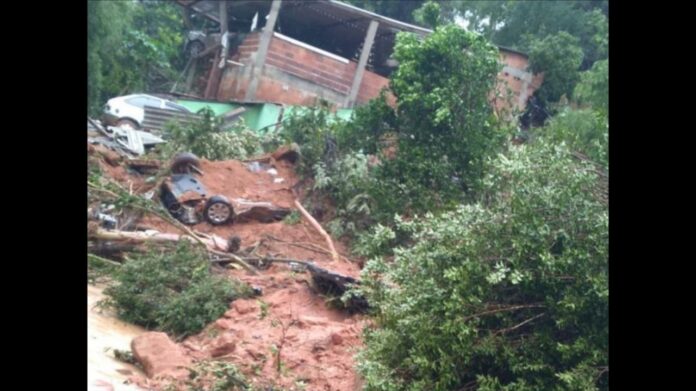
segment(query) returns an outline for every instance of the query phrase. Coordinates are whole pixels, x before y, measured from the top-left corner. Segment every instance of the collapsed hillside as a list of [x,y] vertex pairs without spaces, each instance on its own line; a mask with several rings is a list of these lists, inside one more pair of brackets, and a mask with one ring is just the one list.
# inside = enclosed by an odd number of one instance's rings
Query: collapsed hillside
[[[285,263],[273,263],[254,274],[240,268],[228,268],[215,271],[245,282],[260,291],[260,297],[232,301],[226,314],[199,333],[178,342],[158,342],[162,337],[155,333],[146,333],[133,343],[135,357],[139,358],[148,376],[134,375],[130,380],[137,385],[150,389],[163,389],[174,379],[183,382],[189,372],[170,369],[179,365],[193,367],[195,363],[214,360],[232,363],[243,372],[250,385],[290,389],[325,390],[353,390],[359,388],[359,379],[354,370],[353,355],[361,345],[361,331],[366,318],[337,309],[330,302],[337,299],[319,293],[309,273]],[[348,259],[345,243],[334,241],[340,260],[333,260],[322,235],[304,218],[293,221],[262,222],[253,220],[217,226],[203,222],[189,227],[196,233],[226,238],[237,237],[240,249],[252,249],[260,257],[272,257],[305,261],[343,276],[357,278],[360,271],[358,264]],[[210,194],[220,194],[230,199],[243,199],[256,202],[268,202],[282,208],[294,209],[295,191],[299,181],[290,162],[272,159],[262,159],[265,163],[200,160],[201,178]],[[128,168],[124,161],[114,164],[102,158],[93,159],[103,174],[135,194],[145,195],[153,189],[144,176]],[[154,215],[146,214],[130,227],[139,233],[151,230],[172,234],[182,233],[178,228]],[[168,349],[162,343],[177,351],[166,359],[174,362],[157,364],[157,349]],[[91,148],[90,157],[102,156],[101,145]]]

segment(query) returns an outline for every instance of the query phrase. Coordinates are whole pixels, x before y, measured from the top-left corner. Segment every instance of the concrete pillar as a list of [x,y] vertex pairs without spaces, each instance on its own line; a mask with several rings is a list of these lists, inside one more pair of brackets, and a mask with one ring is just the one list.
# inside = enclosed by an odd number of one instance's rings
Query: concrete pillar
[[372,47],[379,23],[375,20],[371,20],[365,39],[359,60],[353,80],[352,87],[346,100],[345,105],[347,108],[351,108],[355,103],[360,87],[366,66]]
[[255,99],[258,86],[262,71],[268,51],[271,42],[281,3],[281,0],[273,0],[268,18],[260,39],[258,48],[252,70],[250,83],[245,95],[245,101],[250,101]]

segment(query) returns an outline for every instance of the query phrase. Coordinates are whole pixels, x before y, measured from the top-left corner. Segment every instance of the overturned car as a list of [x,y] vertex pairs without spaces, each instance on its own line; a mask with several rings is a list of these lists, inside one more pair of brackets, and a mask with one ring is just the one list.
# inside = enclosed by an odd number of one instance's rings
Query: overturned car
[[205,221],[213,225],[220,225],[229,224],[235,221],[241,222],[254,220],[266,223],[282,220],[292,210],[285,208],[281,208],[267,202],[254,202],[240,198],[230,199],[224,195],[216,194],[211,195],[201,180],[204,175],[200,168],[200,161],[193,153],[180,153],[173,158],[170,168],[171,176],[163,181],[159,189],[159,198],[163,205],[173,217],[185,224],[192,225]]
[[190,153],[181,153],[174,157],[171,167],[172,175],[161,184],[159,193],[161,202],[173,217],[186,224],[193,225],[201,222],[201,217],[211,224],[220,225],[232,222],[234,215],[234,210],[230,201],[222,195],[216,195],[209,197],[208,191],[200,180],[193,173],[202,173],[198,168],[200,164],[198,158]]

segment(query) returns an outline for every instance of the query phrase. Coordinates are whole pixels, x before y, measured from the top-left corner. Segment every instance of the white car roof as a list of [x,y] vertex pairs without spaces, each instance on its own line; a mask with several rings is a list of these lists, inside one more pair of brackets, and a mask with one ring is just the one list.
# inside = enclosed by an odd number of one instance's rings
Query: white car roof
[[167,100],[152,95],[144,94],[132,94],[128,95],[112,98],[115,99],[123,100],[136,97],[146,97],[161,100]]

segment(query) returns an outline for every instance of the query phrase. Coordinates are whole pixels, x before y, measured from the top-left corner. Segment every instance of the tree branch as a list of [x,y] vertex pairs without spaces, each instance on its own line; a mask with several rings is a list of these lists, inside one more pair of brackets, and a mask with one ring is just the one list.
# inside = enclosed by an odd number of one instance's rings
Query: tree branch
[[535,304],[530,304],[528,305],[519,305],[506,307],[485,311],[465,317],[461,320],[465,321],[475,317],[479,317],[484,315],[488,315],[496,313],[512,311],[528,308],[545,308],[545,305]]
[[534,316],[512,327],[504,329],[499,330],[495,332],[494,331],[494,335],[503,334],[514,330],[543,316],[547,313],[544,312],[542,313]]

